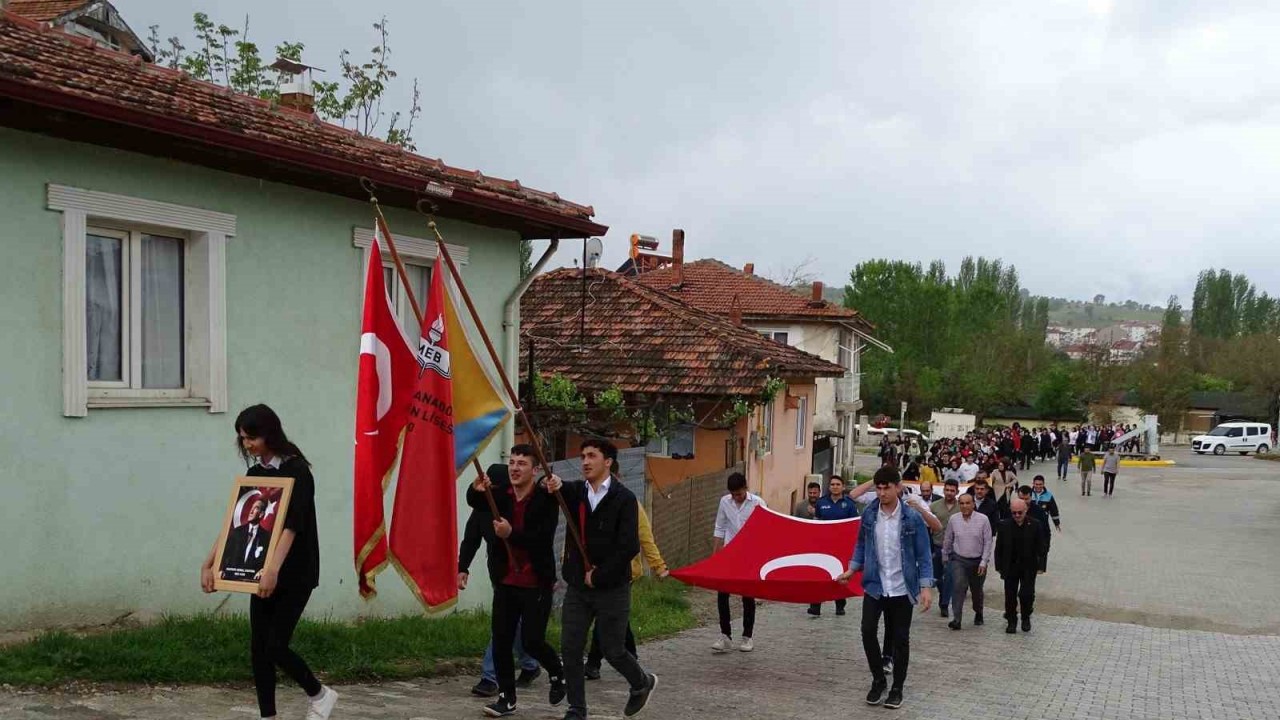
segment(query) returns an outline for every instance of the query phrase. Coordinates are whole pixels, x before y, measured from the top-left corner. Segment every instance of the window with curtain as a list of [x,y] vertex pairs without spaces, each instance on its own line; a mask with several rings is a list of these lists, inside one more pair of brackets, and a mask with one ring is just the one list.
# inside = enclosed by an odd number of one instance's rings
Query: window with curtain
[[86,312],[87,378],[92,387],[104,389],[153,390],[180,390],[186,387],[185,316],[185,244],[183,238],[158,235],[135,230],[89,228],[86,234]]
[[[384,269],[385,282],[404,331],[412,338],[418,338],[420,331],[420,326],[414,315],[411,303],[394,265],[386,265]],[[430,266],[405,262],[405,269],[420,310],[425,310],[426,299],[432,271]]]
[[798,400],[795,431],[795,446],[797,450],[805,447],[807,439],[808,401],[808,396],[800,396]]

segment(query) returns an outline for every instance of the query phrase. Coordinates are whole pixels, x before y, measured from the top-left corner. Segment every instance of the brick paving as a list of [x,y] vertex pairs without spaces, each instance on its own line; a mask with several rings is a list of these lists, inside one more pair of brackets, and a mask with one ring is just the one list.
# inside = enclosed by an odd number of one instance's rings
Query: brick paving
[[[1049,572],[1041,584],[1042,611],[1066,610],[1077,617],[1037,613],[1032,634],[1005,635],[996,611],[986,627],[951,631],[935,612],[916,616],[906,702],[896,717],[1003,720],[1138,718],[1227,718],[1244,720],[1280,717],[1280,640],[1276,628],[1274,556],[1261,549],[1280,547],[1268,513],[1280,505],[1280,464],[1246,464],[1122,471],[1115,499],[1061,492],[1065,532],[1055,536]],[[711,654],[714,628],[702,628],[641,647],[642,661],[661,676],[661,687],[645,717],[684,720],[696,718],[873,718],[895,713],[861,703],[869,682],[857,630],[860,607],[854,600],[848,617],[810,620],[801,607],[773,604],[760,609],[754,653]],[[120,693],[52,693],[0,692],[0,718],[19,720],[71,719],[255,718],[250,688],[151,688]],[[471,677],[344,687],[336,718],[430,720],[480,717],[480,703],[467,695]],[[604,681],[588,683],[593,718],[620,718],[627,688],[607,669]],[[522,698],[521,717],[543,720],[563,714],[545,705],[545,681]],[[282,687],[282,718],[302,717],[305,709],[296,688]],[[1108,617],[1143,623],[1109,622]]]

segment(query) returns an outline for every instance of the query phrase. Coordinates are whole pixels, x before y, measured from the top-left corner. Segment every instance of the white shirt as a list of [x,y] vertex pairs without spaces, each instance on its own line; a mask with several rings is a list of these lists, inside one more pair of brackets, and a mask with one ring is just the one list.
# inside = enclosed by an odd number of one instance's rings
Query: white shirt
[[598,505],[605,496],[611,484],[611,477],[607,477],[601,484],[597,492],[590,482],[586,480],[587,498],[591,511],[594,512]]
[[876,549],[881,583],[885,596],[892,597],[908,595],[903,572],[902,561],[901,535],[900,531],[903,502],[899,501],[892,513],[886,514],[881,506],[879,510],[875,531],[876,535]]
[[279,455],[275,455],[270,460],[264,463],[259,457],[257,464],[262,467],[269,469],[279,469],[282,464],[283,460]]
[[734,501],[732,494],[728,494],[722,497],[718,508],[713,536],[723,540],[725,545],[729,544],[745,524],[756,507],[767,507],[763,499],[753,493],[748,492],[745,501],[740,505]]
[[971,462],[963,462],[959,468],[962,474],[963,479],[966,483],[974,480],[979,470],[978,464]]
[[255,523],[250,525],[249,536],[248,542],[246,544],[244,561],[248,561],[252,552],[256,538],[256,535],[259,529],[259,524]]

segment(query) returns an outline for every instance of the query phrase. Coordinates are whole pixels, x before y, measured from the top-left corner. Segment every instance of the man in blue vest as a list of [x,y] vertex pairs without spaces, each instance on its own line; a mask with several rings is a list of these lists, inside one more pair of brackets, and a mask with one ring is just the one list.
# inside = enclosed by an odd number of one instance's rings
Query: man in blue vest
[[[843,480],[839,475],[833,475],[828,484],[829,493],[819,499],[814,509],[814,519],[822,521],[844,520],[854,518],[858,516],[857,508],[853,500],[845,494],[845,488]],[[845,616],[847,599],[837,599],[835,603],[837,616]],[[813,619],[821,616],[821,604],[811,604],[808,609],[808,613]]]
[[[922,514],[900,499],[901,477],[893,467],[882,467],[873,477],[877,497],[862,515],[857,543],[848,570],[836,579],[847,583],[855,571],[863,570],[862,583],[864,592],[861,631],[864,649],[873,678],[873,684],[866,698],[868,705],[882,705],[891,709],[901,707],[909,659],[909,638],[913,607],[919,602],[922,612],[927,612],[932,604],[931,590],[934,585],[930,535]],[[883,654],[878,636],[880,618],[883,614],[886,626],[886,640],[892,651],[893,685],[887,683]]]

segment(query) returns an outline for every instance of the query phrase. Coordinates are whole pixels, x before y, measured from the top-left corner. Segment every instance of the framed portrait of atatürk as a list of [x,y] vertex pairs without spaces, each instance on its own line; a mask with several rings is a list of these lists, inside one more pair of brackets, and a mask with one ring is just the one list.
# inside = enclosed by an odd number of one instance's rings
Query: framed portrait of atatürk
[[256,593],[261,575],[275,551],[280,534],[283,530],[294,480],[290,478],[268,477],[240,477],[235,479],[219,537],[214,565],[215,588],[224,591]]

